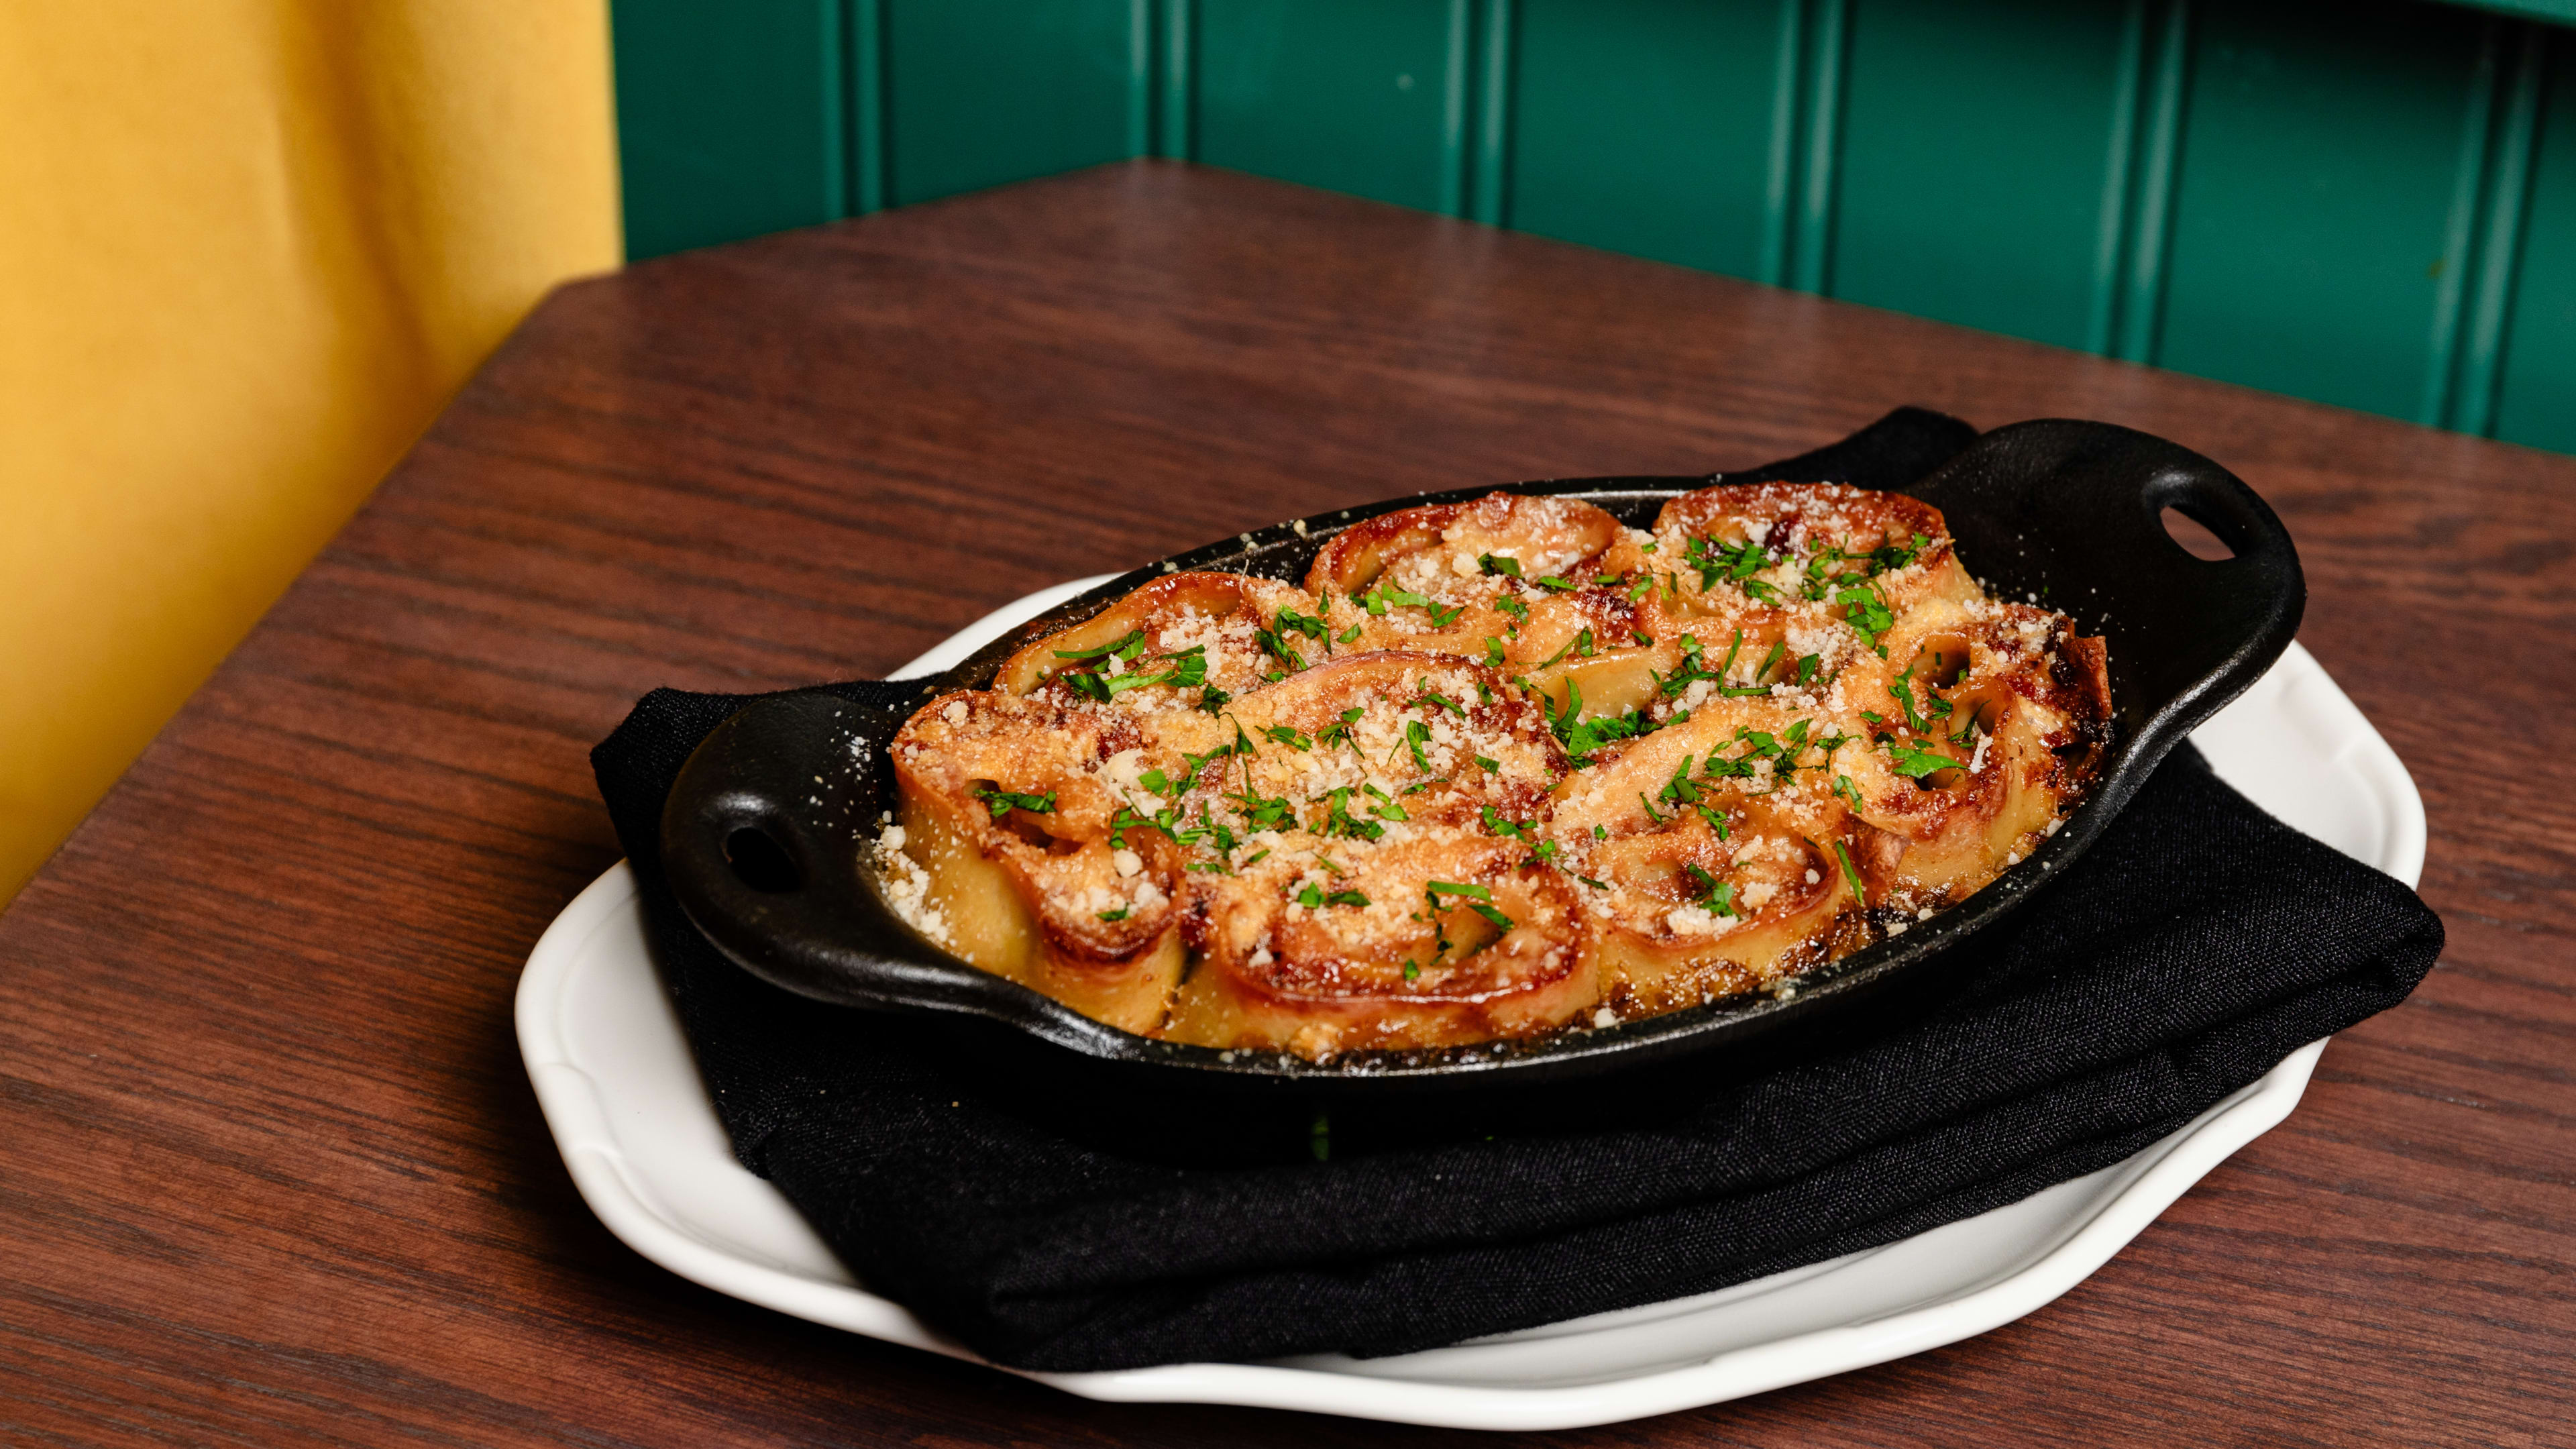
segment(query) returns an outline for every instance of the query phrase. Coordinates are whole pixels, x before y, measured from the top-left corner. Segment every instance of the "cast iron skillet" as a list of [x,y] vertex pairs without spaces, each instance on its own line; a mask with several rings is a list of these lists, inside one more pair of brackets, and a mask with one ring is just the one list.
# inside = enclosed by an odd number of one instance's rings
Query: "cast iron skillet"
[[[2288,532],[2254,491],[2214,463],[2169,442],[2109,424],[2044,419],[1990,431],[1906,492],[1943,509],[1963,560],[1998,596],[2040,599],[2107,640],[2116,740],[2090,797],[2033,855],[1963,902],[1906,932],[1800,977],[1794,997],[1745,996],[1537,1042],[1347,1056],[1322,1066],[1290,1056],[1180,1045],[1125,1033],[950,956],[902,923],[880,899],[868,853],[897,792],[884,746],[922,701],[950,689],[986,687],[1002,661],[1025,642],[1085,619],[1160,573],[1201,568],[1300,581],[1320,544],[1356,520],[1406,507],[1473,499],[1495,490],[1480,487],[1391,500],[1268,528],[1134,571],[1049,610],[940,676],[778,695],[747,706],[710,734],[685,765],[664,808],[661,845],[668,882],[690,919],[725,956],[767,982],[808,997],[854,1007],[977,1015],[1159,1085],[1327,1088],[1335,1095],[1485,1084],[1543,1084],[1679,1059],[1822,1023],[1890,989],[2019,904],[2084,851],[2177,741],[2257,678],[2291,641],[2305,601],[2302,575]],[[1670,497],[1707,485],[1712,477],[1617,477],[1522,483],[1510,491],[1581,498],[1642,527]],[[2223,562],[2193,557],[2167,534],[2160,511],[2169,506],[2204,525],[2235,552]],[[1725,475],[1749,483],[1777,473]]]

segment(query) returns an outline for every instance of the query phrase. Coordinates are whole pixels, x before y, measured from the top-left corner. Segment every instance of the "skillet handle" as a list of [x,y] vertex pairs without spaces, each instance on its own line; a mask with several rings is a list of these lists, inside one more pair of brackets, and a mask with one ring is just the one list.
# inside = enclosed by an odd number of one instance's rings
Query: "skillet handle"
[[[2035,601],[2063,611],[2107,643],[2114,703],[2122,736],[2157,756],[2268,670],[2293,637],[2304,608],[2304,578],[2289,530],[2254,491],[2218,464],[2173,443],[2112,424],[2044,419],[1996,429],[1938,471],[1905,491],[1944,510],[1963,559],[2001,598]],[[2195,557],[2168,533],[2161,514],[2169,506],[2205,526],[2234,553],[2224,561]]]
[[771,984],[812,999],[859,1008],[968,1013],[1003,1020],[1053,1041],[1097,1054],[1121,1034],[1026,988],[953,958],[904,922],[885,901],[873,855],[882,816],[896,805],[888,745],[910,711],[926,697],[921,683],[868,682],[758,699],[711,731],[685,763],[665,803],[660,832],[661,863],[668,885],[692,923],[726,958]]

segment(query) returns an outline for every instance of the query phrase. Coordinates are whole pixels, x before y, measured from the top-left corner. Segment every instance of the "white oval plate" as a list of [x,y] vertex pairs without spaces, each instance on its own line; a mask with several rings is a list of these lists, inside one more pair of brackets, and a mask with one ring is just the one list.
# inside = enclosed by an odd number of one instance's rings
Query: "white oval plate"
[[[1265,1363],[1186,1363],[1123,1372],[1024,1375],[1096,1399],[1270,1406],[1452,1427],[1540,1430],[1610,1422],[1705,1405],[1874,1364],[1970,1337],[2034,1311],[2083,1280],[2220,1161],[2285,1118],[2298,1101],[2325,1043],[2309,1045],[2187,1126],[2120,1164],[1893,1244],[1710,1293],[1406,1355],[1368,1360],[1323,1354]],[[614,1234],[649,1260],[715,1290],[815,1322],[960,1358],[976,1356],[855,1281],[785,1197],[736,1162],[651,960],[633,876],[622,862],[585,889],[546,930],[528,961],[516,999],[517,1035],[544,1113],[581,1196]],[[2419,880],[2426,836],[2421,799],[2394,753],[2311,656],[2294,642],[2276,667],[2193,736],[2221,776],[2288,823],[2412,885]],[[894,675],[906,678],[948,667],[1005,629],[1102,580],[1083,578],[1027,597],[973,624]]]

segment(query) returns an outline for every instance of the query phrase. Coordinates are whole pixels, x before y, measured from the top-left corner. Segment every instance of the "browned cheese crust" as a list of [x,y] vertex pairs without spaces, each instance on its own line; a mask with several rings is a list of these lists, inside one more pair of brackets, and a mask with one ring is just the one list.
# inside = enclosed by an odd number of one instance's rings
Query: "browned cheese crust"
[[990,690],[943,694],[916,712],[892,747],[902,803],[875,852],[874,882],[903,917],[951,952],[1125,1030],[1218,1048],[1334,1055],[1532,1038],[1769,989],[1963,900],[2052,835],[2092,780],[2110,733],[2103,647],[2055,612],[1989,598],[1956,558],[1940,512],[1914,499],[1832,484],[1718,485],[1672,500],[1648,533],[1577,500],[1510,495],[1397,511],[1351,526],[1322,547],[1302,588],[1229,574],[1174,573],[1008,659]]

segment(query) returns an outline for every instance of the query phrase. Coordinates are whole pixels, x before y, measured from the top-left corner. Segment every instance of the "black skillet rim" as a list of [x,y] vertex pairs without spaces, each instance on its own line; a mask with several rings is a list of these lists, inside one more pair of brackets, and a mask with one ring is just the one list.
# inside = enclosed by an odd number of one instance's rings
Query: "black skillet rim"
[[[2252,684],[2293,638],[2305,598],[2292,551],[2290,586],[2224,661],[2113,743],[2093,790],[2053,836],[1968,899],[1851,954],[1789,979],[1790,993],[1746,993],[1604,1027],[1573,1025],[1536,1039],[1458,1047],[1344,1054],[1321,1062],[1263,1049],[1223,1049],[1145,1038],[1093,1020],[1025,986],[968,966],[903,924],[915,947],[975,976],[980,1002],[910,1006],[982,1017],[1105,1065],[1181,1070],[1253,1085],[1320,1086],[1338,1082],[1531,1082],[1660,1064],[1834,1014],[1887,987],[2027,900],[2085,851],[2188,730]],[[919,697],[987,685],[1002,661],[1024,644],[1090,617],[1156,576],[1187,570],[1235,572],[1296,582],[1319,547],[1352,524],[1398,510],[1481,498],[1496,491],[1581,498],[1638,527],[1669,498],[1730,477],[1759,479],[1756,473],[1552,479],[1416,493],[1281,522],[1153,562],[1095,585],[1010,628],[946,671],[888,683],[919,688]],[[2154,443],[2203,464],[2240,490],[2260,525],[2286,544],[2286,531],[2257,494],[2225,471],[2152,436],[2089,421],[2076,425]],[[2069,420],[2036,420],[1983,433],[1979,444],[2025,429],[2065,425]],[[736,964],[762,972],[699,922],[701,932]],[[869,891],[883,898],[863,849],[857,853]],[[1890,491],[1908,494],[1929,478]]]

